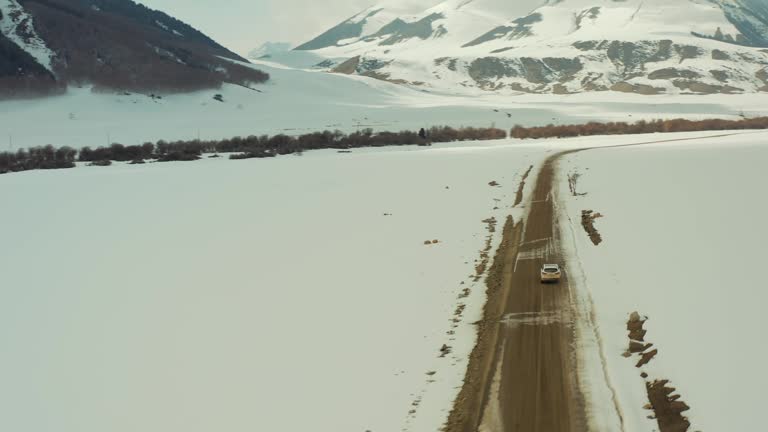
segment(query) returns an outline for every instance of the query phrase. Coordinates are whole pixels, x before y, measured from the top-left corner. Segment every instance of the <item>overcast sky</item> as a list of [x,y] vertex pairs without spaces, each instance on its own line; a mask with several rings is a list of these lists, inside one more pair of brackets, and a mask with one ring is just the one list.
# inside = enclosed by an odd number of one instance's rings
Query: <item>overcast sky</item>
[[[195,27],[225,46],[242,55],[246,54],[266,41],[300,43],[304,42],[373,4],[378,0],[227,0],[223,1],[211,0],[137,0],[151,8],[161,10]],[[424,0],[428,5],[431,0]]]

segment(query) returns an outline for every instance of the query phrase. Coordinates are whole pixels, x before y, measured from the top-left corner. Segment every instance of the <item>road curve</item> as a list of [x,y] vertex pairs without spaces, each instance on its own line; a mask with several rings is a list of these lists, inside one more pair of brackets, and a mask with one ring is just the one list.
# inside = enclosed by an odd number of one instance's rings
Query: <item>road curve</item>
[[571,305],[571,288],[566,267],[563,280],[557,285],[542,285],[539,281],[539,268],[545,263],[565,264],[559,244],[560,234],[554,200],[555,173],[558,160],[567,154],[600,148],[614,148],[717,138],[743,134],[766,133],[762,131],[720,133],[711,135],[645,141],[607,146],[578,148],[554,154],[545,161],[538,175],[532,196],[528,199],[529,213],[526,220],[516,222],[509,218],[487,279],[487,299],[482,320],[478,322],[478,339],[470,358],[464,382],[443,430],[447,432],[579,432],[588,430],[584,400],[578,385],[574,332],[575,314]]

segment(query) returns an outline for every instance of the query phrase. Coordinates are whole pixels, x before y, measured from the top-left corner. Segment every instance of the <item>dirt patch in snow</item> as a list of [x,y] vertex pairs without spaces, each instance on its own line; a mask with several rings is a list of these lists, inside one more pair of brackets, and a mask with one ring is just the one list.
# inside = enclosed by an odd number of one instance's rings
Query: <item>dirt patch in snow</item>
[[332,70],[333,73],[345,74],[349,75],[355,73],[359,65],[361,60],[360,56],[355,56],[345,61],[333,69]]
[[[464,319],[464,315],[467,305],[464,300],[471,294],[471,288],[467,285],[473,282],[479,282],[486,273],[491,256],[494,236],[497,230],[498,221],[494,216],[481,221],[486,227],[487,234],[483,248],[479,251],[480,257],[475,260],[475,273],[468,276],[469,280],[461,282],[453,315],[450,319],[450,328],[446,333],[448,340],[438,350],[437,357],[446,361],[456,362],[458,359],[454,353],[452,344],[456,339],[456,330]],[[409,406],[402,432],[409,432],[415,419],[418,415],[419,409],[429,385],[436,382],[437,370],[425,371],[426,380],[421,391],[411,396],[415,398]],[[484,330],[478,330],[483,335],[498,328],[497,322],[500,315],[496,315],[495,319],[484,325],[482,321],[473,324]],[[475,358],[484,359],[487,352],[484,347],[480,352],[476,346],[470,359]],[[503,243],[507,237],[509,231],[514,226],[510,216],[505,226]],[[426,240],[423,244],[433,246],[441,242],[437,240]],[[467,374],[469,378],[471,369],[473,374],[477,374],[478,368],[470,365]],[[478,338],[477,344],[485,343],[490,338]],[[514,240],[514,244],[520,241],[519,234]],[[468,408],[466,412],[471,412],[479,411],[479,407],[473,411]],[[485,317],[493,316],[487,311]],[[491,267],[490,273],[494,272],[495,267]],[[482,388],[481,383],[474,388]],[[490,308],[490,304],[486,304],[486,309]],[[502,288],[496,288],[499,292]],[[495,339],[489,343],[495,343]],[[501,296],[500,292],[497,297]]]
[[475,270],[474,281],[476,282],[480,280],[485,273],[490,258],[490,254],[492,247],[493,236],[496,231],[497,220],[492,217],[482,221],[486,226],[488,233],[485,244],[484,249],[480,251],[480,257],[475,266]]
[[595,212],[591,210],[582,210],[582,218],[581,222],[583,227],[587,233],[590,239],[594,245],[598,245],[602,242],[602,238],[600,234],[597,230],[594,225],[594,221],[599,218],[603,217],[603,215],[599,213]]
[[533,169],[533,165],[531,165],[522,178],[518,188],[514,205],[515,207],[517,206],[522,202],[523,198],[524,189],[526,181],[530,174]]
[[644,341],[647,331],[643,328],[647,318],[642,316],[637,312],[632,312],[627,323],[627,329],[629,333],[629,349],[624,353],[624,357],[640,356],[635,366],[641,370],[641,376],[645,381],[647,395],[650,403],[643,408],[652,410],[654,414],[648,417],[657,419],[660,432],[687,432],[691,425],[686,417],[681,414],[691,408],[686,403],[680,400],[680,395],[675,393],[676,389],[668,385],[671,381],[663,379],[646,380],[650,375],[641,369],[658,355],[658,349],[649,349],[654,345]]
[[673,395],[676,389],[667,385],[669,380],[654,380],[656,381],[646,383],[647,393],[661,432],[687,432],[692,424],[681,414],[689,409],[688,405],[684,402],[679,400],[680,395]]
[[515,254],[521,239],[523,228],[522,223],[515,223],[511,215],[506,221],[503,230],[503,237],[496,253],[487,278],[486,300],[482,319],[476,323],[478,329],[476,344],[471,353],[463,385],[455,401],[444,428],[444,432],[467,432],[466,425],[477,425],[484,405],[484,395],[488,395],[488,390],[485,386],[491,382],[489,378],[494,368],[495,349],[499,335],[499,320],[502,315],[508,293],[503,289],[504,258],[511,253]]

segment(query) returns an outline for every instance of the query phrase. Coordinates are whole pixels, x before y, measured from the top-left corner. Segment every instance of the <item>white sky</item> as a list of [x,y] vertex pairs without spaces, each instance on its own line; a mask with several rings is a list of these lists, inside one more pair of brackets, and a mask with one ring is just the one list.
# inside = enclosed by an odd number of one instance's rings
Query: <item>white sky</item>
[[[227,0],[223,2],[212,0],[139,0],[139,2],[151,8],[161,10],[195,27],[228,48],[242,55],[268,41],[282,41],[297,44],[308,40],[375,3],[380,3],[376,0]],[[429,5],[434,2],[430,0],[415,0]]]

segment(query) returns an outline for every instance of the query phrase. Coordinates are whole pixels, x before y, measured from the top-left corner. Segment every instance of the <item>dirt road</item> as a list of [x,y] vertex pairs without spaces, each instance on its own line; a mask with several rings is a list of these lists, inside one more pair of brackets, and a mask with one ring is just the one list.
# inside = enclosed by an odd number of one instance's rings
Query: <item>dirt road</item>
[[[592,149],[579,148],[552,155],[545,162],[538,176],[533,194],[529,199],[529,213],[525,221],[508,221],[504,229],[503,238],[488,275],[484,317],[478,324],[478,340],[471,354],[465,381],[447,421],[444,432],[587,432],[584,400],[579,390],[574,339],[571,287],[568,281],[568,268],[559,284],[546,286],[539,283],[539,269],[544,262],[565,265],[559,245],[560,235],[554,201],[555,173],[557,160],[568,154]],[[606,148],[628,147],[757,133],[762,132],[735,132],[711,135],[639,142],[601,147]]]
[[559,235],[553,195],[555,165],[558,155],[554,155],[545,162],[537,178],[526,222],[505,226],[503,241],[489,274],[488,297],[484,319],[480,326],[479,340],[471,359],[466,381],[447,423],[447,432],[573,432],[586,430],[584,411],[575,371],[569,285],[566,272],[559,284],[542,285],[539,278],[540,266],[545,263],[565,264],[559,252]]

